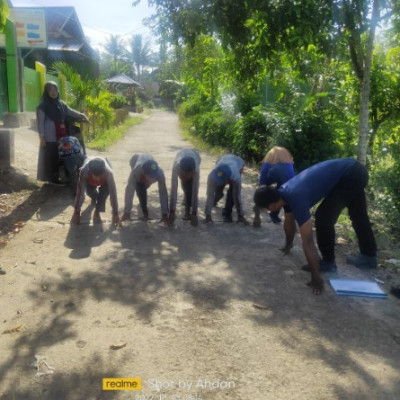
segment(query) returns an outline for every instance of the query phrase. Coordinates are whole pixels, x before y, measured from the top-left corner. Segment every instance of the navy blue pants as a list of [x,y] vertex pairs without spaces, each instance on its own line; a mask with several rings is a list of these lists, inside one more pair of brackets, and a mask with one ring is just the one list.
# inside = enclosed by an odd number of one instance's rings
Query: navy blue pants
[[324,260],[329,261],[334,261],[335,230],[334,226],[342,210],[346,207],[358,240],[361,255],[376,256],[377,249],[374,234],[372,230],[367,210],[367,206],[365,192],[365,188],[368,182],[368,173],[365,167],[357,161],[349,172],[345,175],[325,198],[318,207],[315,214],[315,219],[316,233],[318,246]]

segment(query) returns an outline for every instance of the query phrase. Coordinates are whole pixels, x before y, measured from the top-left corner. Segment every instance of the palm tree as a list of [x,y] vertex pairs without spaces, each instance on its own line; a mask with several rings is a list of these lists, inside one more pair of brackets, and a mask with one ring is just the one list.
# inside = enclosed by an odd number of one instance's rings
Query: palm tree
[[105,48],[106,52],[112,56],[114,63],[115,61],[123,59],[126,54],[126,48],[125,50],[123,39],[120,38],[119,35],[110,35],[110,36],[107,40],[107,42],[102,46]]
[[137,78],[141,77],[143,72],[143,68],[152,64],[152,56],[150,40],[147,38],[143,44],[143,38],[141,34],[137,34],[132,36],[130,44],[131,50],[129,54],[131,60],[134,65],[136,70],[136,74]]

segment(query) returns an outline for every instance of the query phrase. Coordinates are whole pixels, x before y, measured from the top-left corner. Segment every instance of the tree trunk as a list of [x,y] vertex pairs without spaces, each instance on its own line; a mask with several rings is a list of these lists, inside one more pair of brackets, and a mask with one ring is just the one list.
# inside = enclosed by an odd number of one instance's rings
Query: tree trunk
[[367,42],[364,67],[363,75],[361,83],[360,104],[359,129],[358,154],[357,158],[359,162],[365,165],[366,164],[368,143],[369,127],[369,112],[370,90],[370,78],[373,48],[376,26],[379,18],[380,10],[380,0],[374,0],[371,21],[370,30]]

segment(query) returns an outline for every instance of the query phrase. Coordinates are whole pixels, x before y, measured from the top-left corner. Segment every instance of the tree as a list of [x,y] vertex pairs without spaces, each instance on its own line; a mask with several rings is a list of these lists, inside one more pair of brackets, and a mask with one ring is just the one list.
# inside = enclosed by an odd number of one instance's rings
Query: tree
[[0,33],[3,32],[4,28],[5,28],[6,20],[9,14],[9,10],[7,4],[8,3],[4,0],[0,0]]
[[249,0],[245,2],[233,2],[229,0],[198,0],[187,2],[179,0],[148,0],[149,4],[155,5],[164,32],[173,32],[190,44],[194,43],[194,38],[200,34],[205,32],[211,35],[217,35],[225,49],[232,50],[234,55],[232,59],[237,71],[237,80],[256,84],[262,70],[267,68],[273,70],[277,69],[282,52],[287,53],[295,66],[301,70],[301,49],[305,49],[311,44],[328,58],[342,58],[343,62],[350,62],[360,85],[359,112],[358,158],[362,163],[366,162],[367,147],[369,130],[370,92],[370,78],[375,34],[378,24],[397,15],[396,24],[400,13],[400,3],[396,0],[304,0],[300,1],[278,0],[273,1],[257,0]]
[[125,49],[123,40],[118,36],[120,35],[110,35],[110,36],[107,40],[107,41],[103,46],[106,52],[112,56],[114,63],[115,61],[123,59],[126,54],[126,49]]
[[149,39],[146,39],[143,43],[143,38],[141,34],[137,34],[132,36],[130,43],[130,48],[129,57],[135,67],[136,71],[136,75],[139,80],[142,75],[144,67],[152,66],[152,59],[151,44]]

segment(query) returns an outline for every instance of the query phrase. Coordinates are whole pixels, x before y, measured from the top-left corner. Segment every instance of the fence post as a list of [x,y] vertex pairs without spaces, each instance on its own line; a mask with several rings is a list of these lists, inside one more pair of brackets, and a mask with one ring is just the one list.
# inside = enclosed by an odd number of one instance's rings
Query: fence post
[[18,71],[17,48],[15,25],[11,20],[7,19],[6,22],[5,32],[6,36],[6,55],[7,77],[8,86],[9,108],[9,112],[14,113],[18,113],[19,109],[19,93],[18,86],[19,82]]
[[46,67],[45,65],[41,63],[36,61],[35,64],[35,69],[40,75],[40,85],[41,93],[43,93],[45,84],[46,82]]
[[62,100],[66,101],[67,99],[67,83],[66,76],[61,73],[58,73],[58,76],[60,80],[60,96]]

